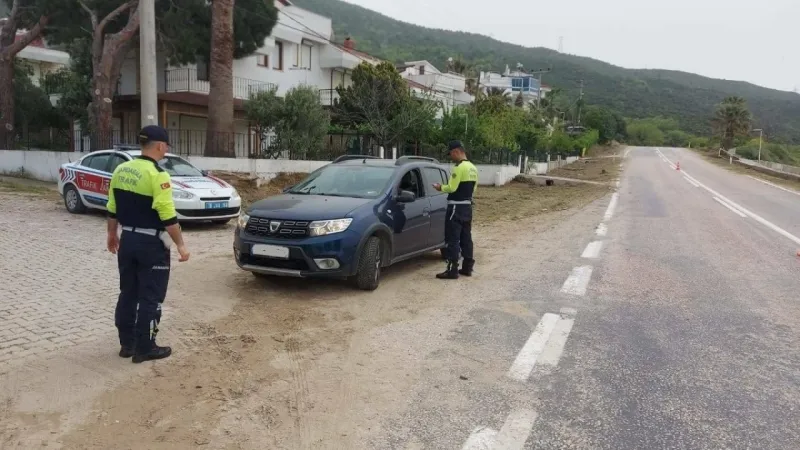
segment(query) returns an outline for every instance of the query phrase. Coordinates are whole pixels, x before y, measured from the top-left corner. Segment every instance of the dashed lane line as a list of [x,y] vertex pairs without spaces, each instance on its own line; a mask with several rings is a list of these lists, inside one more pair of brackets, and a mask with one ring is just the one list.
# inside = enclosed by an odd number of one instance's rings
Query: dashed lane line
[[580,267],[575,267],[569,277],[567,278],[562,287],[561,292],[568,294],[582,296],[586,293],[593,269],[592,266],[578,266]]
[[522,450],[529,436],[535,422],[538,416],[535,411],[527,409],[520,409],[512,412],[508,417],[499,432],[490,428],[480,427],[475,429],[462,448],[462,450]]
[[523,381],[527,380],[534,367],[539,356],[542,352],[556,325],[560,318],[558,314],[547,313],[542,318],[523,347],[518,354],[514,362],[507,373],[508,377],[517,381]]
[[582,254],[582,258],[593,259],[598,258],[603,245],[603,241],[594,241],[589,243]]
[[608,229],[607,225],[604,223],[600,223],[596,229],[596,235],[602,237],[607,235]]
[[615,209],[617,205],[618,199],[619,194],[616,192],[612,195],[610,202],[604,215],[604,220],[606,221],[610,220],[613,216]]

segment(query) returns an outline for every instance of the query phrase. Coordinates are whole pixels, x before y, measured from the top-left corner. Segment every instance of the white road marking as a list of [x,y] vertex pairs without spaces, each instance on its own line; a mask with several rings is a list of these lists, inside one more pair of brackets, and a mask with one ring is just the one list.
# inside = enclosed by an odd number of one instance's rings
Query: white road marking
[[610,202],[606,211],[604,215],[604,220],[610,220],[613,216],[618,200],[618,196],[619,194],[615,192],[612,196]]
[[624,158],[627,158],[628,157],[630,152],[631,152],[631,148],[628,148],[625,153],[624,156]]
[[770,182],[765,180],[760,179],[756,177],[750,176],[748,174],[748,177],[760,182],[771,186],[784,191],[800,196],[800,192],[790,189],[784,187]]
[[621,183],[620,180],[616,180],[615,184],[616,188],[619,188]]
[[563,293],[582,296],[586,293],[593,269],[592,266],[578,266],[580,267],[575,267],[570,275],[564,283],[561,290]]
[[498,432],[490,428],[478,427],[472,433],[462,448],[462,450],[492,450],[495,443]]
[[523,409],[514,411],[511,413],[497,435],[494,446],[491,448],[494,450],[522,450],[530,434],[537,417],[537,413],[531,410]]
[[561,312],[562,316],[557,323],[542,353],[539,358],[538,365],[543,366],[557,367],[559,361],[574,323],[577,311],[571,308],[562,308]]
[[684,178],[687,182],[691,184],[695,187],[697,188],[700,187],[699,184],[696,183],[687,177],[685,175]]
[[769,221],[736,203],[700,182],[696,179],[684,171],[683,175],[713,195],[726,202],[731,206],[765,226],[795,243],[800,245],[800,238],[797,237]]
[[600,223],[596,229],[596,232],[597,236],[606,236],[608,231],[608,226],[604,223]]
[[748,217],[740,211],[734,208],[734,207],[723,201],[717,197],[713,197],[713,199],[722,205],[736,214],[743,218],[744,218]]
[[536,362],[552,332],[560,318],[558,314],[547,313],[542,318],[523,347],[518,354],[516,359],[507,373],[509,378],[519,381],[523,381],[527,380],[536,363]]
[[584,251],[582,255],[583,258],[596,258],[598,257],[603,245],[603,241],[593,241],[588,244]]

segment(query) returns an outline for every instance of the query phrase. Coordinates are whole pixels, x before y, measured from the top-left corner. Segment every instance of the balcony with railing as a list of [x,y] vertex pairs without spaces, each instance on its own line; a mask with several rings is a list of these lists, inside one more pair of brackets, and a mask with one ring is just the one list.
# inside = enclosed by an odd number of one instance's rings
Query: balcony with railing
[[[165,70],[164,93],[194,93],[207,95],[210,90],[210,82],[196,68],[182,68],[180,69],[169,69]],[[258,93],[268,91],[277,87],[274,83],[253,80],[237,77],[233,77],[233,93],[235,99],[245,100]]]
[[319,89],[320,104],[323,106],[334,106],[340,97],[338,91],[335,89]]

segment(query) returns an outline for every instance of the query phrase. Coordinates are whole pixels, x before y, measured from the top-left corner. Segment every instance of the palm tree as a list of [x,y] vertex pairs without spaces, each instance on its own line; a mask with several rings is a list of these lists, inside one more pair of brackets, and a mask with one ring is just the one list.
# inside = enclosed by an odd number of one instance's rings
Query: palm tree
[[724,99],[717,107],[712,122],[715,129],[720,133],[722,147],[727,150],[733,147],[734,141],[737,137],[746,135],[750,129],[752,116],[747,107],[746,102],[743,98],[736,96],[731,96]]
[[211,28],[210,81],[206,147],[204,152],[208,156],[234,156],[233,135],[234,128],[233,73],[234,45],[233,26],[234,0],[218,0],[211,3]]

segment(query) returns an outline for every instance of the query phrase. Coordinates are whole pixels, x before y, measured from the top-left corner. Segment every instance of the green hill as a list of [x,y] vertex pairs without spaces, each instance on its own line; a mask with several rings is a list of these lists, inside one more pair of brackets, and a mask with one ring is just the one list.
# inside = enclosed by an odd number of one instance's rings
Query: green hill
[[710,134],[709,119],[715,107],[725,96],[737,95],[745,98],[757,121],[756,126],[764,128],[768,136],[800,144],[800,94],[760,87],[746,82],[719,80],[679,71],[626,69],[590,58],[568,55],[544,48],[530,48],[503,42],[479,34],[432,29],[399,21],[370,10],[338,0],[293,0],[297,6],[332,18],[338,42],[349,35],[356,41],[358,49],[395,62],[426,59],[442,69],[449,57],[460,57],[480,69],[503,70],[507,64],[512,67],[519,61],[527,68],[552,67],[553,71],[545,76],[544,83],[566,90],[569,97],[576,98],[580,79],[585,81],[586,103],[610,107],[629,117],[638,118],[662,115],[676,118],[686,131],[701,134]]

